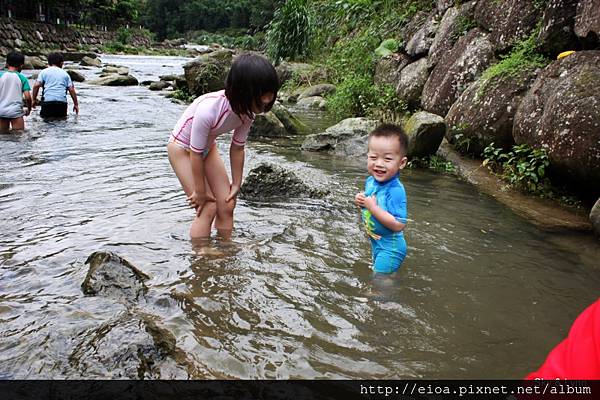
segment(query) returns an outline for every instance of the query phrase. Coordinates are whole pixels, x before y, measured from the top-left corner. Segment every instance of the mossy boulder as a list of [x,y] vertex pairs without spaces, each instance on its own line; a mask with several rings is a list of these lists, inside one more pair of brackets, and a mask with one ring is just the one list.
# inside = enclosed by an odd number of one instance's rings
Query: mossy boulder
[[325,132],[308,135],[302,145],[302,150],[309,151],[325,152],[342,156],[358,156],[365,155],[367,151],[367,136],[377,125],[377,121],[365,118],[359,117],[345,119],[337,124],[326,129]]
[[436,153],[444,137],[446,129],[446,124],[444,120],[441,116],[422,111],[414,114],[404,123],[404,129],[408,136],[409,140],[407,155],[410,157],[425,157]]
[[101,67],[102,65],[102,63],[100,59],[98,58],[92,58],[88,56],[85,56],[81,59],[80,64],[80,65],[84,66]]
[[281,137],[286,136],[287,132],[286,128],[272,111],[265,113],[256,115],[254,122],[250,128],[249,137],[253,138],[260,137]]
[[208,93],[224,89],[225,85],[225,80],[233,62],[234,51],[223,49],[207,54],[201,56],[187,63],[183,67],[188,88],[191,94],[198,96]]
[[250,171],[241,188],[240,193],[240,198],[248,200],[263,200],[275,198],[321,198],[325,196],[330,192],[326,189],[311,186],[298,177],[296,173],[285,168],[269,163],[262,163]]
[[130,75],[108,74],[109,75],[102,76],[98,79],[89,82],[93,84],[105,86],[133,86],[138,85],[138,80],[134,77]]
[[480,156],[485,148],[493,142],[495,147],[499,147],[509,150],[515,143],[513,136],[513,128],[514,116],[523,98],[527,92],[536,76],[535,71],[530,68],[525,68],[513,74],[505,73],[489,80],[479,79],[468,88],[451,107],[445,119],[448,125],[447,140],[456,145],[456,149],[460,152]]
[[282,105],[276,102],[271,110],[282,124],[283,124],[289,135],[294,135],[303,134],[308,132],[309,127],[305,124]]
[[421,102],[421,96],[425,85],[429,76],[428,63],[427,58],[422,58],[417,61],[408,65],[400,71],[399,78],[395,86],[396,93],[400,99],[404,100],[410,108],[418,108],[418,106]]
[[513,134],[516,144],[527,144],[532,147],[546,149],[551,162],[551,171],[553,175],[572,187],[582,195],[594,199],[600,198],[600,111],[600,51],[580,51],[560,60],[556,60],[542,71],[521,103],[515,116]]
[[401,72],[404,68],[412,62],[411,58],[407,55],[403,53],[395,53],[389,56],[381,58],[376,61],[375,69],[374,82],[379,85],[386,84],[395,87],[399,81]]
[[80,73],[75,70],[69,69],[65,71],[67,72],[67,73],[70,77],[72,81],[77,82],[81,82],[85,81],[85,77]]

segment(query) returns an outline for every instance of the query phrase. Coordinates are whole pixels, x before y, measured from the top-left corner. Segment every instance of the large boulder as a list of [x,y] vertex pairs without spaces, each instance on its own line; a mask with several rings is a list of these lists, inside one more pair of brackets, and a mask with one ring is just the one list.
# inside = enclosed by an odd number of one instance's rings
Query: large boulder
[[401,26],[398,36],[401,42],[401,45],[399,51],[406,51],[406,46],[409,41],[421,28],[425,23],[429,17],[429,14],[423,11],[418,11],[411,19],[409,22]]
[[596,235],[600,238],[600,199],[598,199],[592,208],[589,217],[594,231]]
[[83,338],[80,342],[75,344],[69,358],[69,364],[82,378],[111,379],[189,379],[194,373],[196,369],[183,350],[178,348],[176,339],[171,332],[159,326],[151,315],[124,312],[99,326],[83,332],[74,339]]
[[448,126],[447,137],[449,142],[455,144],[455,148],[460,152],[480,156],[485,148],[492,143],[497,147],[509,149],[514,145],[514,140],[512,135],[514,116],[521,101],[535,78],[535,72],[531,69],[524,69],[515,74],[503,74],[488,81],[480,79],[470,86],[451,107],[446,117],[446,122]]
[[422,58],[417,61],[406,66],[401,72],[395,88],[397,94],[399,98],[403,99],[410,108],[417,108],[421,101],[421,96],[424,86],[427,81],[429,74],[427,58]]
[[144,296],[147,291],[144,281],[150,278],[149,277],[123,258],[111,252],[99,251],[91,254],[87,259],[85,264],[89,264],[89,270],[82,284],[82,290],[87,295],[100,296],[109,297],[120,301],[133,302]]
[[225,49],[206,54],[201,56],[187,63],[183,66],[188,87],[190,93],[199,96],[208,93],[224,89],[225,85],[225,80],[229,70],[233,62],[233,58],[234,52],[230,50]]
[[427,19],[421,27],[407,42],[405,48],[406,53],[412,57],[416,58],[427,54],[434,40],[438,27],[440,21],[436,11],[434,11],[429,14]]
[[327,152],[343,156],[359,156],[367,153],[367,136],[377,125],[377,121],[360,117],[362,118],[348,118],[335,125],[328,128],[324,132],[310,135],[307,136],[302,146],[302,150],[309,151],[314,151]]
[[112,65],[105,66],[102,70],[103,73],[111,74],[128,75],[129,73],[129,69],[128,67]]
[[26,69],[36,69],[34,70],[43,69],[49,66],[48,65],[47,61],[43,58],[39,56],[25,56],[25,62],[23,68]]
[[80,65],[85,66],[100,67],[102,66],[102,62],[101,61],[99,58],[93,58],[86,56],[85,56],[81,59],[80,64]]
[[306,98],[315,96],[319,96],[324,97],[335,92],[336,88],[335,85],[329,84],[318,84],[309,87],[303,90],[298,97],[298,101],[299,100]]
[[475,18],[480,26],[486,29],[490,32],[490,40],[496,51],[502,52],[508,49],[517,41],[525,38],[535,29],[536,25],[542,14],[543,9],[539,4],[539,0],[478,0],[474,13]]
[[91,59],[97,58],[97,55],[91,52],[80,52],[74,51],[72,52],[63,52],[62,54],[65,61],[81,62],[81,60],[85,57],[87,57]]
[[248,200],[263,200],[273,198],[321,198],[325,196],[329,193],[328,189],[312,187],[299,178],[297,174],[292,171],[270,163],[262,163],[250,171],[240,190],[240,198]]
[[444,120],[441,116],[422,111],[414,114],[409,119],[404,125],[404,129],[408,136],[409,142],[407,154],[409,158],[416,157],[425,157],[436,153],[444,137],[446,130],[446,124]]
[[272,111],[280,122],[283,124],[288,134],[292,135],[296,135],[306,133],[308,130],[308,126],[295,116],[283,106],[277,102],[273,105]]
[[93,84],[105,86],[131,86],[138,85],[138,80],[134,77],[130,75],[109,74],[109,75],[100,78],[89,82]]
[[72,81],[77,82],[81,82],[85,81],[85,77],[80,73],[77,71],[72,69],[68,69],[67,71],[66,69],[67,74],[70,76]]
[[600,51],[581,51],[560,60],[555,61],[542,71],[523,100],[515,116],[513,135],[517,144],[525,143],[533,147],[547,149],[550,160],[552,172],[583,195],[588,195],[594,199],[600,197],[600,112]]
[[554,58],[560,53],[567,50],[573,50],[578,47],[577,38],[574,31],[574,23],[578,0],[549,0],[544,11],[542,25],[536,41],[540,51]]
[[460,38],[451,51],[444,54],[431,73],[424,87],[422,95],[422,105],[424,110],[440,115],[445,116],[451,106],[467,87],[480,76],[481,72],[487,68],[493,59],[493,49],[487,35],[478,28],[474,28],[466,35]]
[[451,50],[461,34],[461,32],[473,19],[474,1],[470,1],[458,6],[448,8],[444,14],[439,25],[437,32],[429,49],[428,58],[428,68],[433,68],[445,53]]
[[386,84],[395,87],[400,78],[400,74],[403,69],[412,62],[411,58],[407,55],[403,53],[394,53],[392,55],[378,59],[375,66],[374,83],[379,85]]
[[600,2],[597,0],[581,0],[578,2],[575,21],[575,30],[576,35],[584,40],[588,46],[598,46],[600,37]]
[[269,111],[269,112],[261,114],[256,115],[254,122],[250,128],[249,137],[253,138],[260,137],[281,137],[286,136],[287,132],[286,128],[273,112]]

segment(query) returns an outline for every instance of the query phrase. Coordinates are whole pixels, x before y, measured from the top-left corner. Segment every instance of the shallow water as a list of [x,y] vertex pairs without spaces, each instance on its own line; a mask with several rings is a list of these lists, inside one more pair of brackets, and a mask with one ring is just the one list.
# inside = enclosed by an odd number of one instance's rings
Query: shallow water
[[[124,305],[109,299],[83,296],[80,286],[88,270],[83,261],[96,249],[118,252],[150,276],[148,297],[137,308],[156,317],[157,324],[170,332],[204,376],[253,378],[519,378],[539,365],[549,350],[565,336],[574,318],[600,294],[600,245],[587,235],[544,233],[486,195],[454,177],[421,171],[406,171],[402,178],[408,193],[410,220],[406,234],[410,253],[398,274],[374,277],[369,269],[370,248],[360,229],[352,199],[366,178],[363,163],[301,152],[293,145],[280,142],[249,142],[245,172],[262,161],[275,162],[298,171],[309,180],[330,186],[333,195],[325,199],[261,203],[240,200],[236,213],[235,233],[232,243],[213,242],[217,254],[195,255],[186,234],[193,216],[166,158],[166,140],[183,107],[143,87],[113,88],[78,84],[82,115],[61,122],[43,123],[36,113],[27,120],[27,132],[0,137],[0,376],[6,378],[97,378],[102,376],[78,371],[69,360],[75,348],[93,329],[123,311]],[[107,56],[102,61],[128,66],[140,81],[168,73],[180,73],[184,58]],[[227,137],[219,142],[220,151],[227,154]],[[89,78],[98,70],[84,70]]]

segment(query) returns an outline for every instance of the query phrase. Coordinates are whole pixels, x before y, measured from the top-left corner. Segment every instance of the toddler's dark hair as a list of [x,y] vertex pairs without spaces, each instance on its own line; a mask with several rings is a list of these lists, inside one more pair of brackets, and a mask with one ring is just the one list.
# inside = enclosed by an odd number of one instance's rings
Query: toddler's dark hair
[[400,149],[401,154],[406,155],[408,147],[408,137],[403,128],[397,125],[393,124],[381,124],[374,129],[369,135],[368,138],[377,137],[397,137],[399,141]]
[[275,69],[271,63],[264,57],[257,54],[249,53],[245,53],[236,58],[227,76],[225,87],[225,94],[231,105],[233,111],[240,116],[244,114],[252,118],[252,104],[261,105],[261,96],[269,92],[274,94],[274,98],[272,102],[265,106],[264,111],[270,111],[275,101],[279,87],[279,80]]
[[51,66],[62,66],[64,59],[63,55],[60,53],[50,53],[47,58],[48,58],[48,65]]
[[24,63],[25,59],[24,55],[18,52],[13,51],[8,54],[6,60],[6,65],[10,66],[11,67],[17,68],[21,67]]

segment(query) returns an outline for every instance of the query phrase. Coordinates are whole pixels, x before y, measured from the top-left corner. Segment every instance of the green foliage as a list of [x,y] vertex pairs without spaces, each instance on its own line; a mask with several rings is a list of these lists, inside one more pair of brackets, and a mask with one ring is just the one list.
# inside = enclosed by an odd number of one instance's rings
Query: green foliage
[[516,76],[522,71],[545,67],[549,62],[549,60],[537,52],[538,47],[536,39],[540,28],[538,24],[538,28],[527,38],[516,43],[513,47],[512,51],[507,55],[502,57],[500,62],[489,67],[482,75],[480,87],[478,91],[478,96],[481,96],[493,81],[502,76]]
[[123,27],[122,27],[117,30],[117,36],[116,41],[124,45],[129,44],[130,44],[132,37],[132,33],[130,29]]
[[175,99],[183,101],[187,103],[190,103],[194,101],[195,97],[195,96],[191,94],[186,90],[180,89],[176,89],[171,93],[169,97]]
[[432,170],[437,172],[450,173],[454,173],[456,169],[455,165],[440,155],[436,154],[421,158],[417,157],[413,157],[407,164],[407,168],[415,169],[419,168],[423,168]]
[[547,169],[550,163],[547,153],[545,149],[534,149],[525,144],[513,146],[512,151],[506,152],[500,148],[495,148],[493,143],[485,148],[483,155],[485,158],[482,164],[498,174],[512,186],[522,189],[535,194],[543,194],[548,191],[550,185],[546,175]]
[[264,35],[261,31],[253,36],[241,33],[235,34],[235,32],[231,33],[225,33],[202,31],[197,31],[192,34],[192,40],[199,44],[209,45],[213,43],[219,44],[227,48],[238,48],[246,50],[261,50],[264,38]]
[[270,24],[266,36],[266,48],[268,56],[277,64],[283,59],[306,55],[309,48],[309,42],[311,37],[312,25],[312,18],[309,11],[307,0],[286,0],[282,6],[276,9],[273,19]]
[[384,57],[392,54],[398,51],[399,45],[398,41],[395,39],[385,39],[375,51],[375,54],[379,57]]

